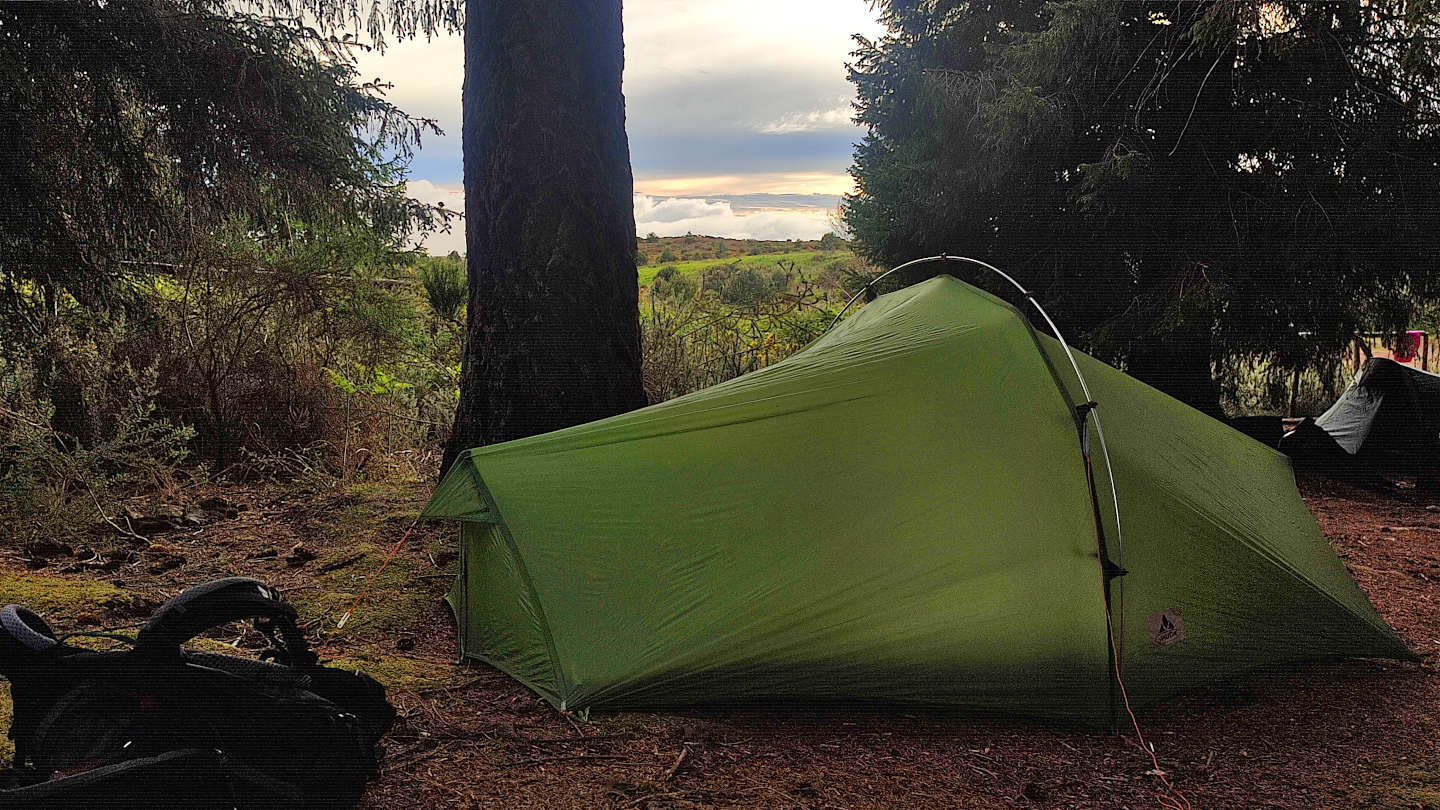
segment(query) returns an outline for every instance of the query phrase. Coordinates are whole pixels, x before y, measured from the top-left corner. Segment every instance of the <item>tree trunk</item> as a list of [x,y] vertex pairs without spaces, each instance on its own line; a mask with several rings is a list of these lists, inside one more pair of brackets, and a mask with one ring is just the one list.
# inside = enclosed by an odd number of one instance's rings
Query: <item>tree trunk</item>
[[1180,326],[1132,346],[1126,357],[1127,373],[1198,410],[1217,419],[1224,419],[1212,370],[1212,342],[1208,318],[1188,318]]
[[623,48],[620,0],[466,0],[463,148],[469,301],[459,403],[443,466],[446,470],[463,449],[529,436],[643,407],[632,189],[622,90]]

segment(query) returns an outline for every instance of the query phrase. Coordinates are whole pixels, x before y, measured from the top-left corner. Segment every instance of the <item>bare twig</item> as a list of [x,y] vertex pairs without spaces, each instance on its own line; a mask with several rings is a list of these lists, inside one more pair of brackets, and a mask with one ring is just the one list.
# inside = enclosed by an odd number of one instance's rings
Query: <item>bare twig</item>
[[689,747],[687,746],[682,748],[680,753],[670,768],[660,777],[659,782],[663,784],[673,778],[685,761],[689,754]]

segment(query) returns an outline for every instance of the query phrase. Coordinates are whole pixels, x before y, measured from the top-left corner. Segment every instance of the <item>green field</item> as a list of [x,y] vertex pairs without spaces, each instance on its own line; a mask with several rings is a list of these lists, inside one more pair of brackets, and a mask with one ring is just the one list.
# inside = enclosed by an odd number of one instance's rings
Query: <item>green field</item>
[[719,258],[712,258],[651,264],[639,267],[639,281],[642,286],[649,284],[663,266],[673,266],[682,275],[696,275],[706,268],[719,265],[724,266],[734,265],[757,270],[775,269],[778,263],[795,263],[801,271],[818,270],[826,261],[834,259],[848,259],[854,256],[847,250],[826,251],[814,250],[804,250]]

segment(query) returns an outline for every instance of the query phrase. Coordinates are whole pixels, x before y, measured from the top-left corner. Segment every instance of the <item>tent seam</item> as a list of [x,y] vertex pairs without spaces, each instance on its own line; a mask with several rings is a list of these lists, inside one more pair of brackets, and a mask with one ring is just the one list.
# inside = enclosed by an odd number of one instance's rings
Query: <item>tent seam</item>
[[[977,291],[1010,312],[1023,326],[1038,357],[1048,371],[1063,404],[1074,414],[1075,401],[1061,379],[1055,365],[1043,349],[1034,325],[1017,306],[975,286]],[[1123,647],[1119,647],[1112,634],[1111,625],[1111,610],[1107,604],[1103,582],[1104,574],[1102,569],[1101,609],[1103,622],[1107,629],[1105,656],[1108,660],[1113,656],[1116,664],[1123,670]],[[1087,474],[1085,487],[1095,521],[1103,521],[1103,513],[1098,509],[1097,496],[1093,483]],[[1102,565],[1099,535],[1101,528],[1098,522],[1096,528],[1095,547],[1098,564]],[[1119,679],[1107,663],[1106,681],[1113,688]],[[1118,599],[1122,617],[1124,612],[1124,583],[1122,577],[1118,590]],[[1115,724],[1115,706],[1113,696],[1108,707],[1111,725]],[[1122,625],[1120,637],[1123,644],[1124,632]]]
[[546,611],[523,558],[505,519],[498,509],[498,505],[475,464],[466,459],[478,494],[483,498],[496,520],[494,524],[499,530],[508,550],[514,558],[521,581],[534,602],[552,673],[557,688],[556,692],[562,707],[567,703],[569,689],[563,670],[559,662],[558,652]]

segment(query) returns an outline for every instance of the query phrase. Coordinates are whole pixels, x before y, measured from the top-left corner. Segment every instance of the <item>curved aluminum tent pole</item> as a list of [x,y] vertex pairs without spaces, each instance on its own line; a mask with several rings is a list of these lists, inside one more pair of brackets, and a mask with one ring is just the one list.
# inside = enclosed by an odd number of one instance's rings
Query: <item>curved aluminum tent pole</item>
[[[888,270],[870,281],[858,292],[850,298],[825,331],[833,329],[852,305],[863,295],[873,295],[873,285],[890,275],[902,270],[927,263],[942,262],[968,263],[993,272],[1011,285],[1033,305],[1057,338],[1075,374],[1086,402],[1093,402],[1089,388],[1070,347],[1056,324],[1032,293],[1010,275],[990,264],[972,258],[942,254],[909,261]],[[1123,534],[1117,490],[1099,411],[1098,406],[1088,412],[1093,417],[1110,485],[1116,528],[1117,554],[1116,565],[1123,567]]]

